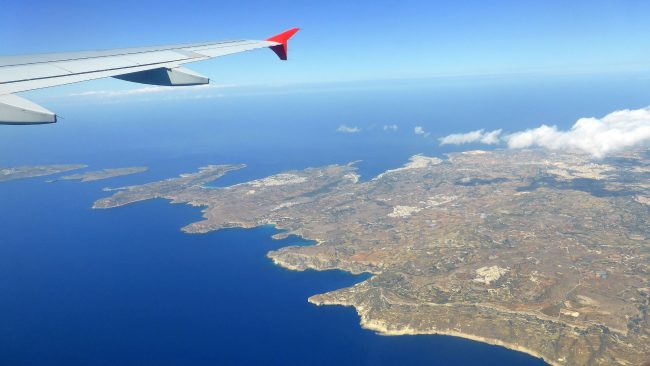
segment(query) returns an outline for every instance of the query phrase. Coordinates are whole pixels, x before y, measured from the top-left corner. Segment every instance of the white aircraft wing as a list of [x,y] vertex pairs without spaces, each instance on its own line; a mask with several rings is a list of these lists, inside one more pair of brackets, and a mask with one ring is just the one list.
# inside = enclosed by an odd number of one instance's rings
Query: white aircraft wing
[[210,79],[180,66],[184,64],[261,48],[270,48],[283,60],[287,60],[287,41],[299,30],[295,28],[262,41],[248,40],[226,41],[110,50],[21,56],[0,56],[0,124],[36,124],[55,123],[57,119],[56,114],[13,93],[108,77],[145,84],[171,86],[182,86],[208,84]]

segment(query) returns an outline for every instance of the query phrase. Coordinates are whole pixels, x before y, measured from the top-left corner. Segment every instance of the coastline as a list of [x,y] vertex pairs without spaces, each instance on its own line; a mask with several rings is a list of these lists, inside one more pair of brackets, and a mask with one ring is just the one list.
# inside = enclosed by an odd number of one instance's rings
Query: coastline
[[540,354],[530,349],[495,339],[487,338],[467,333],[464,333],[452,330],[441,330],[437,329],[421,330],[417,330],[409,327],[405,327],[400,329],[389,329],[385,322],[369,319],[363,312],[363,308],[357,305],[323,301],[319,302],[313,296],[308,299],[309,303],[318,306],[334,306],[353,307],[357,313],[360,319],[359,323],[362,328],[376,332],[376,334],[383,336],[425,335],[441,335],[462,338],[483,343],[506,348],[510,350],[521,352],[540,359],[552,366],[563,366],[563,364],[555,362],[546,358]]
[[[542,360],[546,363],[552,366],[564,366],[564,364],[550,360],[534,350],[511,343],[505,342],[499,340],[451,330],[432,329],[424,330],[419,330],[408,327],[404,327],[400,329],[390,329],[386,323],[378,320],[369,319],[363,310],[362,306],[350,303],[336,302],[316,299],[324,294],[316,294],[308,298],[307,301],[316,306],[334,306],[353,307],[360,319],[359,324],[361,328],[372,331],[381,336],[427,335],[441,335],[461,338],[496,346],[523,353]],[[275,265],[288,270],[301,272],[310,269],[318,271],[333,270],[344,270],[340,268],[319,268],[293,265],[283,261],[279,258],[271,255],[272,251],[266,255]],[[257,226],[241,226],[241,228],[251,228]],[[315,240],[314,247],[321,241]],[[352,274],[356,275],[364,272],[355,273],[347,271]],[[274,236],[271,239],[280,240]],[[281,230],[275,225],[271,226]]]
[[[576,202],[595,212],[611,212],[621,202],[587,192],[586,187],[561,185],[555,189],[534,186],[540,165],[534,152],[523,152],[515,156],[526,161],[519,176],[502,166],[500,152],[476,161],[463,156],[455,156],[449,160],[457,166],[403,171],[403,176],[381,178],[389,181],[355,186],[347,177],[349,172],[341,165],[281,174],[217,190],[203,191],[203,183],[224,167],[218,166],[176,178],[137,186],[95,202],[94,208],[110,208],[154,198],[162,198],[173,204],[183,203],[200,209],[203,219],[183,226],[181,232],[197,234],[228,228],[248,228],[271,226],[280,231],[269,236],[277,240],[293,235],[309,241],[308,245],[288,245],[268,251],[266,255],[276,266],[295,271],[340,270],[351,274],[370,273],[369,279],[331,291],[315,291],[304,295],[312,304],[354,306],[362,327],[384,335],[440,334],[468,339],[520,352],[553,365],[580,364],[634,364],[644,360],[646,345],[635,328],[628,332],[629,318],[638,315],[636,308],[621,305],[642,303],[636,298],[600,297],[598,290],[611,283],[602,280],[624,275],[610,268],[604,277],[585,277],[594,267],[578,259],[590,255],[605,262],[612,256],[622,255],[618,247],[597,245],[601,251],[561,235],[568,228],[590,240],[594,234],[584,228],[602,227],[605,216],[592,215],[582,221],[558,219],[557,209],[566,217],[576,217]],[[592,238],[597,242],[622,240],[622,248],[638,249],[638,240],[621,235],[631,228],[644,232],[627,219],[612,229]],[[446,186],[437,190],[419,186],[417,182],[430,176],[430,170],[442,170]],[[466,171],[482,163],[496,166],[495,173],[487,177],[477,174],[479,183],[469,183]],[[548,221],[548,225],[533,229],[522,220],[521,213],[532,213]],[[476,206],[476,198],[446,205],[459,191],[485,199],[487,206]],[[488,184],[500,184],[504,200],[493,202]],[[572,163],[578,168],[591,166],[572,156],[562,156],[557,164]],[[424,199],[407,190],[394,193],[395,182],[409,183]],[[604,304],[622,311],[615,314],[595,308],[594,295]],[[644,278],[633,276],[618,285],[639,288]],[[625,201],[630,212],[640,214],[638,204]],[[557,235],[566,248],[547,245]],[[575,298],[567,298],[577,287],[576,283],[584,286]],[[530,177],[531,183],[522,186],[521,177]],[[485,212],[490,205],[496,205],[492,215]],[[523,190],[531,194],[523,198],[517,193]],[[632,265],[636,264],[635,256],[627,256]],[[539,253],[542,258],[531,257],[530,252]],[[577,309],[567,315],[564,308]],[[443,227],[435,224],[439,221],[450,225]],[[570,249],[573,256],[563,256]],[[542,206],[530,204],[544,201]]]

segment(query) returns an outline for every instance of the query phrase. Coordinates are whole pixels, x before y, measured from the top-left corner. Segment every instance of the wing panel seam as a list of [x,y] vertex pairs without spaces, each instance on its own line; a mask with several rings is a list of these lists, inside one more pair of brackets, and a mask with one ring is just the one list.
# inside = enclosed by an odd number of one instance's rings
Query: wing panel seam
[[[188,48],[212,47],[215,48],[225,48],[248,45],[258,43],[258,41],[245,41],[241,40],[239,41],[228,41],[226,45],[221,45],[223,44],[227,42],[198,44],[190,44],[180,47],[164,48],[142,51],[128,52],[97,56],[92,56],[76,58],[67,58],[55,60],[50,60],[34,62],[10,64],[0,66],[0,69],[7,67],[23,66],[41,64],[46,64],[54,62],[59,62],[94,59],[101,58],[116,57],[130,55],[151,53],[161,51],[169,51],[180,50]],[[234,42],[245,42],[238,45],[233,45]]]

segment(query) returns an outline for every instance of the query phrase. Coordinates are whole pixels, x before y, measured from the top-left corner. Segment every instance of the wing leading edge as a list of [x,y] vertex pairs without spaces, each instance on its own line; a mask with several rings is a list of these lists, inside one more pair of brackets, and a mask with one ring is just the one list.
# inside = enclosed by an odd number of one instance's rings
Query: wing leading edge
[[209,83],[209,78],[180,66],[184,64],[262,48],[269,48],[275,52],[282,61],[287,59],[287,42],[299,29],[295,28],[261,41],[247,40],[226,41],[126,49],[39,55],[0,57],[0,124],[42,124],[57,122],[56,114],[25,99],[11,94],[20,92],[109,77],[144,84],[172,86],[200,85]]

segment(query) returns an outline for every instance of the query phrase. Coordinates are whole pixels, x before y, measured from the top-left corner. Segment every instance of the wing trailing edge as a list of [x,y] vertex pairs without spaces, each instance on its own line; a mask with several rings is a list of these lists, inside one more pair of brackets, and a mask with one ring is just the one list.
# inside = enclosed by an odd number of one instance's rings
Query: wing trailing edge
[[167,86],[188,86],[209,84],[209,78],[201,75],[191,70],[181,67],[176,68],[161,68],[114,76],[114,78],[122,80],[144,84]]

